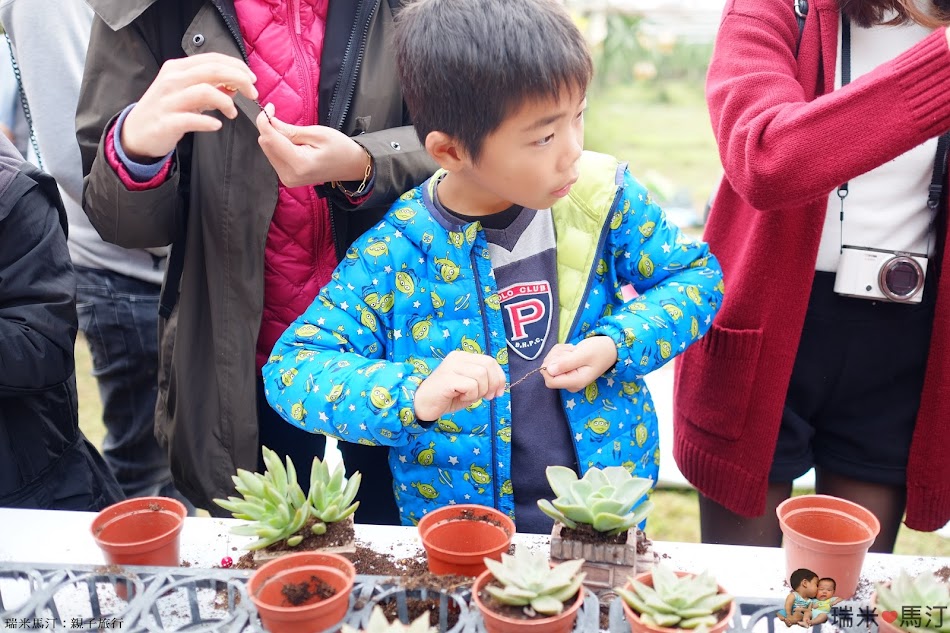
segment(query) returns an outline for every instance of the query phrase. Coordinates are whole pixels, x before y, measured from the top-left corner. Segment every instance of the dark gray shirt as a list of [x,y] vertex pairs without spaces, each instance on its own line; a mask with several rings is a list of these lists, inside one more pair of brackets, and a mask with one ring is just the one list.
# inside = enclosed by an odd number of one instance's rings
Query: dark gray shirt
[[[501,302],[501,311],[507,337],[510,381],[514,383],[539,367],[547,354],[558,341],[558,306],[555,233],[550,210],[537,210],[514,207],[490,216],[467,216],[444,207],[435,194],[433,205],[443,221],[454,227],[476,221],[481,221],[489,247],[492,266]],[[537,508],[537,499],[554,497],[545,476],[546,466],[558,464],[577,469],[575,450],[558,391],[546,388],[541,372],[536,372],[511,389],[512,453],[510,478],[514,495],[516,527],[520,533],[549,533],[554,522]]]

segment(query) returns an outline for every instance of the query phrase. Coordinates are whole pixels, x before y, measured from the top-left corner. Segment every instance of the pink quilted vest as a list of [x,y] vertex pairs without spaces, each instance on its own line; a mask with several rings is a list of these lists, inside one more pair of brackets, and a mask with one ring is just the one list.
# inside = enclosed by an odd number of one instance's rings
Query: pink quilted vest
[[[320,66],[329,0],[235,0],[235,6],[251,69],[256,75],[260,104],[273,103],[280,120],[297,125],[317,124],[317,106]],[[336,263],[328,209],[325,200],[319,199],[312,187],[286,187],[280,184],[277,204],[266,240],[264,276],[264,305],[256,356],[258,370],[265,363],[276,341],[290,323],[308,307],[322,286],[328,281]]]

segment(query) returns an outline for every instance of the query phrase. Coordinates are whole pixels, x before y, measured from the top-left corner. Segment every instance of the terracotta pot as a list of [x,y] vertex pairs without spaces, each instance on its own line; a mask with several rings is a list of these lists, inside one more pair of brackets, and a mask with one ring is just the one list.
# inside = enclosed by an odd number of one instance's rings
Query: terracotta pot
[[452,574],[470,576],[476,576],[487,569],[482,559],[486,557],[501,561],[501,554],[508,551],[515,528],[513,521],[507,516],[494,508],[473,504],[461,504],[442,507],[425,515],[418,523],[418,528],[427,556],[428,567],[431,573],[439,575]]
[[[247,584],[248,595],[256,607],[264,628],[273,633],[312,633],[330,628],[342,621],[347,612],[353,585],[353,576],[350,567],[329,559],[326,564],[311,564],[283,560],[291,557],[322,556],[317,554],[292,554],[265,564],[252,575]],[[317,579],[333,588],[335,594],[323,600],[315,596],[298,605],[291,604],[283,593],[284,586],[311,583]],[[325,554],[326,557],[342,558],[331,554]]]
[[786,556],[786,579],[795,570],[801,568],[811,569],[821,577],[833,577],[836,582],[836,595],[844,599],[850,598],[856,589],[865,556],[880,530],[879,520],[869,511],[856,503],[835,497],[823,495],[804,495],[790,498],[780,504],[776,510],[783,534],[783,546]]
[[472,587],[472,600],[481,614],[487,633],[521,633],[526,630],[532,633],[569,633],[573,630],[579,610],[584,601],[585,588],[581,586],[574,601],[569,605],[565,604],[565,609],[559,614],[547,617],[532,619],[525,619],[511,618],[492,611],[484,604],[479,596],[480,592],[494,577],[491,572],[486,570],[479,575]]
[[[622,598],[618,597],[621,603],[632,633],[683,633],[683,629],[654,626],[643,621],[640,617]],[[723,633],[731,624],[735,614],[736,604],[734,599],[727,606],[727,613],[713,626],[708,628],[708,633]],[[634,579],[652,588],[653,584],[652,570],[639,575]],[[696,575],[688,572],[676,571],[676,575],[680,577]],[[632,584],[628,581],[624,587],[632,592]],[[719,593],[727,593],[721,585],[717,585]]]
[[91,529],[94,539],[103,552],[108,563],[120,565],[180,566],[179,537],[187,511],[183,504],[174,499],[162,497],[143,497],[130,499],[112,505],[100,511],[92,522]]

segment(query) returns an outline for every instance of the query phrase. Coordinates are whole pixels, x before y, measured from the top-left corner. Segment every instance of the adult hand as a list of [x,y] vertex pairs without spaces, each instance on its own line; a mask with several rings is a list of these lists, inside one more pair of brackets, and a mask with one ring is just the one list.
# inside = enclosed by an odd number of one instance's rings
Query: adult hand
[[549,351],[542,364],[545,368],[542,373],[547,387],[553,389],[565,389],[571,392],[578,392],[596,380],[617,362],[618,355],[616,345],[613,340],[606,336],[594,336],[581,341],[577,345],[567,344],[557,344]]
[[256,101],[258,94],[254,85],[256,78],[245,63],[238,59],[218,53],[204,53],[185,58],[168,60],[163,65],[152,83],[124,121],[121,133],[121,143],[126,154],[133,160],[161,158],[171,152],[186,133],[216,131],[223,125],[217,118],[202,113],[216,109],[232,120],[239,114],[232,98],[239,92]]
[[361,146],[340,131],[330,127],[317,125],[307,126],[298,126],[285,123],[276,117],[273,104],[267,104],[257,119],[257,125],[260,133],[259,144],[285,186],[292,187],[339,181],[362,181],[371,160]]
[[455,412],[482,398],[490,400],[503,394],[506,387],[505,373],[495,359],[486,355],[460,351],[450,352],[439,366],[419,386],[416,392],[414,402],[415,415],[419,420],[433,421],[447,413]]

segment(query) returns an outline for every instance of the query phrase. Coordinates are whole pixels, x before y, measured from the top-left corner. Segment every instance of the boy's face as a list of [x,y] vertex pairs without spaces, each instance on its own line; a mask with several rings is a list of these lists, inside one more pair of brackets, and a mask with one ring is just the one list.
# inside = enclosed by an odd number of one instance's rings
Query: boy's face
[[464,187],[466,197],[472,204],[471,214],[499,212],[515,204],[534,209],[545,209],[567,195],[578,176],[578,162],[583,150],[585,94],[566,89],[561,91],[559,99],[543,99],[527,102],[504,120],[500,127],[486,138],[478,162],[474,164],[467,158],[456,172],[463,182],[454,185]]
[[816,597],[818,590],[818,578],[814,577],[803,581],[801,585],[800,594],[804,597]]
[[830,598],[834,595],[835,587],[834,583],[827,581],[822,581],[818,583],[817,590],[817,599],[822,600],[826,600]]

